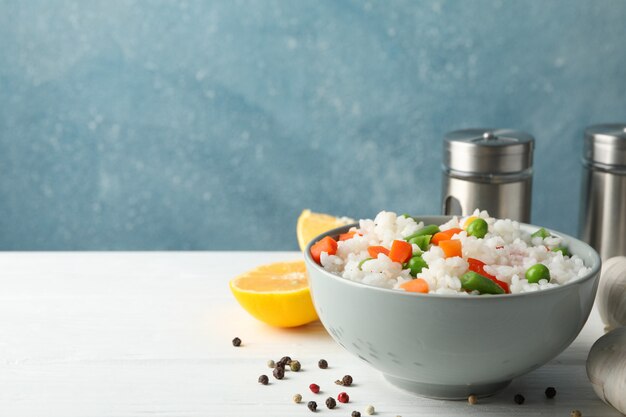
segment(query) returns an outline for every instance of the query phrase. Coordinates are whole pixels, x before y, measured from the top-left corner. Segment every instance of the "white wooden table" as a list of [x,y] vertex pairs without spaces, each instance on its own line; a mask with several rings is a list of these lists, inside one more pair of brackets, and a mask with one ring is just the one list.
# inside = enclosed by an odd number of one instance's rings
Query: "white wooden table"
[[[514,381],[505,391],[470,407],[466,402],[450,402],[420,398],[400,391],[386,383],[378,373],[337,346],[319,323],[289,330],[273,329],[248,316],[236,303],[227,286],[229,278],[262,263],[300,258],[298,253],[261,252],[127,253],[0,253],[0,417],[38,416],[306,416],[311,415],[305,402],[314,398],[322,415],[349,416],[352,410],[363,410],[368,403],[374,405],[379,416],[488,415],[569,416],[571,409],[579,409],[584,416],[621,416],[597,398],[586,377],[584,365],[589,348],[602,333],[602,326],[595,311],[577,340],[565,352],[544,367]],[[269,359],[278,359],[285,354],[300,360],[303,368],[299,373],[288,372],[285,380],[275,381],[265,363]],[[329,411],[324,405],[325,398],[342,390],[332,382],[346,374],[352,374],[355,385],[346,389],[352,401]],[[542,392],[548,386],[556,386],[557,398],[548,401]],[[257,384],[257,377],[264,372],[271,378],[268,387]],[[322,392],[316,396],[307,389],[312,381],[321,386]],[[521,392],[527,400],[523,405],[514,404],[513,395]],[[331,366],[326,370],[318,369],[317,360],[325,357]],[[291,400],[294,393],[301,393],[306,401],[295,405]],[[230,342],[237,335],[244,343],[235,349]]]

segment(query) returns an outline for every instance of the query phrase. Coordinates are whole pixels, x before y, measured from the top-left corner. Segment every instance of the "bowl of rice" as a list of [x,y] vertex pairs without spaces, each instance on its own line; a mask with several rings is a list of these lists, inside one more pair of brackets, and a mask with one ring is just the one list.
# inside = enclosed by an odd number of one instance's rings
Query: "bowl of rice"
[[305,249],[305,260],[314,304],[321,321],[336,342],[380,372],[393,385],[419,395],[444,399],[466,399],[469,395],[488,396],[504,388],[515,378],[538,368],[558,355],[576,338],[587,319],[593,305],[601,263],[598,253],[584,242],[553,230],[505,219],[496,219],[478,210],[471,216],[409,216],[383,211],[374,218],[332,230],[317,237]]

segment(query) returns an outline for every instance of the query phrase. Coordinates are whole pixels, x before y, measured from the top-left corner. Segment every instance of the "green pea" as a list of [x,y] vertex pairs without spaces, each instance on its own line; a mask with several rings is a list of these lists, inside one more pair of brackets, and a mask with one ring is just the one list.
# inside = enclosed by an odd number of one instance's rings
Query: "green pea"
[[560,252],[564,255],[562,256],[571,256],[571,254],[568,249],[569,248],[563,247],[557,247],[551,250],[554,252]]
[[408,266],[410,270],[411,275],[415,277],[417,274],[421,272],[423,268],[427,268],[429,266],[428,265],[424,259],[420,256],[413,256],[408,262]]
[[362,270],[362,265],[366,262],[373,259],[374,258],[367,258],[365,259],[360,262],[358,266],[359,270]]
[[441,231],[437,225],[429,225],[406,237],[405,240],[409,242],[411,238],[412,239],[419,236],[430,235],[432,235],[431,236]]
[[526,271],[525,276],[529,283],[537,283],[543,279],[550,280],[550,272],[548,268],[544,265],[539,263],[532,266]]
[[549,232],[544,228],[541,228],[539,229],[533,233],[531,235],[532,238],[539,237],[540,237],[543,239],[547,238],[547,237],[551,236]]
[[421,236],[417,236],[412,238],[407,241],[412,244],[416,244],[422,251],[426,251],[430,242],[432,235],[425,235]]
[[505,292],[503,288],[490,279],[473,271],[469,271],[464,274],[460,277],[462,288],[468,291],[473,291],[475,290],[480,292],[480,294],[504,294]]
[[467,232],[468,236],[473,236],[479,238],[484,238],[488,231],[488,225],[485,220],[481,218],[477,218],[471,222],[467,228]]

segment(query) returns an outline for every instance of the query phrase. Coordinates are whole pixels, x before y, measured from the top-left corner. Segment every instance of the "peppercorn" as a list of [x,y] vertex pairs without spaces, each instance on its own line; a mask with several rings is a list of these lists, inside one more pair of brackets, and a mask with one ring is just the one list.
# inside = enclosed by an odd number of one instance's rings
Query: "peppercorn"
[[351,413],[351,417],[361,417],[361,413],[358,411],[354,411]]
[[293,397],[293,402],[296,403],[300,403],[302,400],[302,396],[299,394],[295,394]]
[[289,364],[291,371],[296,372],[300,371],[301,367],[301,366],[300,362],[296,360],[292,360]]
[[573,417],[582,417],[582,413],[578,410],[572,410],[570,416]]
[[349,375],[345,375],[342,379],[342,385],[347,386],[351,386],[352,382],[353,382],[353,378]]
[[264,375],[259,376],[258,381],[260,384],[267,385],[269,381],[269,380],[268,376],[263,374]]
[[520,394],[516,394],[514,397],[514,402],[520,405],[524,403],[525,399],[525,397],[524,396]]
[[545,393],[546,397],[550,399],[554,398],[556,394],[556,389],[553,387],[548,387],[547,389],[546,387]]
[[316,412],[317,407],[317,403],[314,401],[309,401],[307,405],[307,406],[312,412]]
[[235,347],[239,347],[240,346],[242,342],[240,338],[239,337],[235,337],[232,341],[232,345]]
[[338,398],[337,398],[339,402],[344,403],[348,403],[349,401],[349,397],[347,393],[343,392],[341,392],[340,394],[339,392]]
[[375,409],[374,406],[370,405],[368,405],[365,409],[365,413],[368,415],[373,415],[375,413]]
[[316,384],[312,383],[314,384],[310,384],[309,387],[312,392],[318,394],[320,390],[320,387]]
[[267,366],[270,368],[275,368],[276,366],[276,364],[273,359],[272,361],[271,359],[267,361]]
[[330,397],[328,397],[325,402],[326,405],[328,409],[332,409],[336,407],[336,402],[334,398]]
[[328,368],[328,364],[326,360],[324,359],[320,359],[318,362],[318,367],[321,369],[326,369]]
[[288,356],[284,356],[279,360],[277,364],[280,364],[283,368],[289,364],[290,361],[291,363],[291,358]]
[[283,367],[277,366],[276,366],[273,371],[273,375],[275,378],[280,380],[284,378],[284,375],[285,371]]
[[477,396],[472,394],[468,398],[468,403],[471,405],[473,405],[477,403]]

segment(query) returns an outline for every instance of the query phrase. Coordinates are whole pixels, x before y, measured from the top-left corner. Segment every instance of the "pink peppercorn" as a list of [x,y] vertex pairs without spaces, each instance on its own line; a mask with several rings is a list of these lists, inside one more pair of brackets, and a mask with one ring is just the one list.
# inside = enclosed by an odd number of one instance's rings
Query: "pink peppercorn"
[[345,392],[340,392],[337,398],[339,402],[344,403],[348,403],[349,401],[349,397],[347,393]]
[[320,387],[316,384],[310,384],[310,386],[309,387],[312,392],[318,394],[320,390]]

